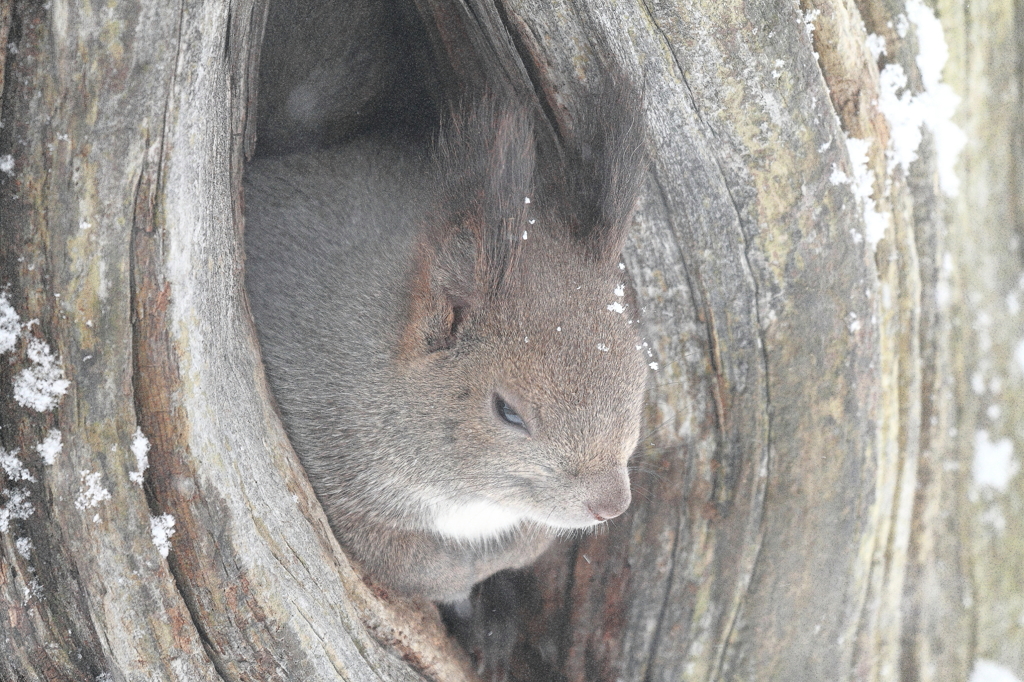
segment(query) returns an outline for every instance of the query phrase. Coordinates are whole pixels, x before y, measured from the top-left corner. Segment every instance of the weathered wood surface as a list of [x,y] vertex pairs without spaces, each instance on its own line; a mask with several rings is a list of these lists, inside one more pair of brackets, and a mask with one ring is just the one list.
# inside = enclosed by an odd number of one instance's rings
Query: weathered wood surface
[[[977,439],[1024,447],[1024,331],[1021,244],[1024,226],[1024,121],[1021,10],[1012,0],[941,0],[938,9],[952,53],[945,77],[964,98],[957,117],[970,139],[958,166],[962,191],[951,199],[938,188],[934,140],[928,135],[908,173],[887,163],[890,125],[878,108],[880,67],[899,63],[919,93],[918,33],[901,0],[806,0],[802,3],[679,0],[648,3],[418,0],[450,91],[473,86],[480,69],[499,69],[519,92],[536,94],[555,131],[571,128],[579,94],[596,72],[612,63],[644,82],[653,166],[625,259],[644,307],[653,374],[647,436],[636,466],[634,507],[604,533],[555,548],[523,582],[527,619],[508,672],[516,680],[966,680],[976,657],[996,659],[1024,676],[1024,475],[1002,489],[975,484],[972,474]],[[364,585],[335,543],[269,401],[242,289],[240,173],[254,142],[255,73],[266,5],[262,1],[88,4],[0,0],[1,96],[0,163],[9,153],[14,167],[0,174],[0,287],[27,326],[0,366],[0,443],[35,480],[0,473],[0,508],[27,492],[33,513],[0,531],[0,680],[469,680],[466,660],[443,636],[430,606],[389,603]],[[57,408],[39,413],[12,400],[11,383],[28,366],[28,337],[46,340],[71,383]],[[876,249],[865,238],[864,212],[847,184],[831,182],[835,169],[854,174],[845,139],[865,139],[877,210],[889,216]],[[153,545],[149,518],[170,513],[177,522],[166,561]],[[138,466],[130,448],[138,426],[152,444],[144,487],[129,476]],[[48,466],[34,449],[54,427],[63,434],[63,452]],[[887,53],[877,60],[865,44],[869,32],[885,37]],[[83,499],[91,473],[111,498]]]
[[[464,663],[439,634],[439,626],[401,604],[389,608],[370,594],[338,549],[270,404],[242,290],[239,183],[254,45],[261,34],[263,5],[213,2],[97,7],[54,1],[47,8],[30,1],[13,6],[16,58],[9,60],[4,105],[4,148],[16,160],[2,197],[5,284],[22,319],[39,319],[29,332],[46,340],[59,357],[70,386],[58,409],[38,415],[4,397],[4,448],[19,449],[37,481],[4,488],[29,490],[35,513],[3,533],[4,647],[0,679],[62,679],[295,680],[422,680],[395,652],[409,656],[426,675],[464,680]],[[168,513],[177,521],[168,562],[161,557],[150,536],[150,516]],[[145,489],[128,478],[137,465],[129,447],[138,425],[152,443]],[[64,450],[51,467],[41,466],[32,449],[52,426],[64,433]],[[74,504],[84,485],[83,472],[96,473],[110,497],[82,510]],[[4,376],[5,385],[24,364],[24,341]],[[18,538],[30,538],[34,547],[27,559],[15,549]]]
[[[975,657],[988,656],[1019,667],[1020,550],[1009,531],[981,528],[972,500],[985,500],[987,519],[1002,523],[1017,497],[976,489],[971,480],[977,407],[967,383],[975,365],[996,376],[995,403],[1020,405],[1020,369],[1008,358],[1024,335],[1018,309],[1009,326],[996,325],[1019,292],[1020,173],[1011,156],[1020,147],[1021,107],[977,102],[974,115],[997,123],[971,139],[984,170],[968,204],[942,196],[929,132],[910,171],[888,167],[889,124],[878,104],[880,70],[888,63],[904,67],[912,94],[921,93],[918,32],[903,3],[805,3],[800,14],[776,3],[659,3],[611,9],[588,3],[506,3],[502,14],[548,111],[571,122],[573,90],[608,57],[646,78],[656,168],[627,259],[647,307],[646,326],[661,367],[652,398],[652,436],[640,468],[634,509],[608,531],[538,566],[537,615],[518,653],[517,678],[527,680],[554,668],[571,679],[967,679]],[[948,34],[976,50],[969,61],[980,78],[992,69],[1013,83],[1020,58],[1009,7],[949,5],[938,8]],[[833,167],[851,174],[845,138],[866,140],[876,211],[884,217],[885,234],[874,250],[866,244],[861,206],[830,180]],[[949,254],[964,239],[990,291],[957,280]],[[979,249],[970,225],[993,223],[1012,250]],[[996,326],[1003,335],[999,363],[977,355]],[[989,301],[994,311],[977,317],[948,300]],[[869,32],[886,38],[887,54],[878,61],[866,45]],[[968,187],[978,174],[968,157],[958,168]],[[975,617],[982,624],[986,644],[975,648]],[[1012,437],[1018,414],[998,424]],[[974,603],[974,580],[991,600]],[[1020,103],[1020,92],[1011,85],[1006,101]],[[977,91],[991,93],[988,81],[974,82]],[[991,145],[1002,163],[986,160]]]
[[[943,561],[934,573],[932,598],[944,600],[950,613],[957,608],[959,619],[969,619],[972,654],[1009,665],[1020,679],[1024,679],[1024,320],[1024,39],[1024,9],[1018,1],[986,0],[962,3],[943,0],[938,4],[951,48],[947,79],[964,99],[957,114],[969,139],[961,158],[961,192],[955,201],[938,209],[946,225],[944,254],[936,266],[951,295],[948,307],[937,311],[941,323],[950,324],[947,390],[952,395],[951,438],[953,446],[947,457],[936,461],[934,541],[952,557],[954,551],[969,568],[969,585],[959,593],[949,589],[951,560]],[[970,484],[979,440],[1012,456],[1009,464],[1017,473],[1004,488]],[[941,642],[942,621],[929,622],[933,642]],[[967,506],[967,511],[958,518],[949,512]]]
[[[514,12],[545,72],[573,73],[551,62],[593,62],[594,54],[573,53],[572,46],[599,44],[645,76],[655,167],[627,258],[645,308],[645,324],[658,366],[652,397],[651,434],[643,457],[635,509],[606,536],[581,544],[567,583],[567,618],[574,628],[564,665],[572,680],[613,679],[625,675],[654,680],[738,678],[824,679],[849,667],[864,591],[863,544],[873,539],[869,508],[876,463],[877,330],[867,323],[851,334],[848,319],[870,320],[874,286],[869,254],[850,235],[863,228],[848,189],[827,182],[832,163],[844,165],[842,137],[797,9],[767,3],[697,8],[683,4],[614,14],[580,3],[558,3],[549,10],[526,2]],[[618,610],[605,604],[610,587],[621,602]]]

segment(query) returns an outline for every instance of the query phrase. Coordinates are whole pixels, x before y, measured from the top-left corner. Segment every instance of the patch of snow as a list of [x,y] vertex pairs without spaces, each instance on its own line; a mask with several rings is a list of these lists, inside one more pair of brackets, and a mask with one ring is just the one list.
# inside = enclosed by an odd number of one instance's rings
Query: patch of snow
[[46,465],[53,465],[61,451],[63,446],[61,432],[55,428],[50,430],[42,442],[36,446],[36,450]]
[[985,659],[976,659],[974,667],[969,682],[1022,682],[1011,669],[993,661]]
[[81,511],[97,506],[102,502],[111,499],[110,492],[103,487],[101,482],[102,474],[99,472],[90,472],[83,470],[80,474],[83,488],[81,488],[75,501],[75,507]]
[[984,354],[991,350],[993,342],[990,334],[990,330],[993,324],[993,317],[984,311],[980,311],[977,316],[974,327],[975,331],[978,332],[978,349]]
[[1001,492],[1005,491],[1011,480],[1018,472],[1020,467],[1013,457],[1013,444],[1010,439],[1004,438],[996,442],[991,441],[988,430],[979,430],[975,432],[974,447],[974,455],[972,472],[975,485],[979,487],[990,487]]
[[531,203],[531,199],[528,197],[524,197],[524,202],[525,204],[529,204]]
[[858,332],[862,326],[862,322],[858,318],[857,314],[851,311],[847,316],[847,322],[848,328],[851,334]]
[[1005,532],[1006,524],[1006,519],[1001,509],[997,506],[993,505],[979,515],[979,522],[992,528],[996,533],[1001,534]]
[[813,38],[813,33],[815,29],[815,22],[822,12],[818,9],[812,9],[803,14],[803,21],[805,30],[809,38]]
[[33,578],[24,589],[24,598],[23,605],[26,605],[32,599],[39,599],[42,595],[42,587],[37,579]]
[[522,236],[523,241],[528,239],[528,233],[525,229]]
[[27,537],[15,539],[15,548],[18,554],[26,561],[30,559],[33,546],[31,539]]
[[906,37],[909,29],[909,22],[905,14],[901,14],[897,16],[895,29],[898,35],[901,39]]
[[868,166],[868,155],[871,145],[870,139],[847,138],[847,147],[852,166],[853,175],[852,179],[837,168],[833,169],[831,180],[833,184],[850,184],[852,192],[861,204],[865,225],[865,239],[873,249],[884,235],[888,224],[888,215],[877,210],[875,201],[872,197],[874,190],[874,175]]
[[607,352],[611,349],[607,345],[602,343],[598,343],[596,347],[597,347],[597,349],[603,352]]
[[1017,315],[1021,309],[1020,301],[1017,293],[1014,292],[1006,296],[1006,305],[1008,313],[1013,316]]
[[151,534],[153,543],[157,548],[162,557],[166,558],[171,548],[170,539],[175,533],[174,527],[175,523],[174,517],[170,513],[155,517],[150,517]]
[[14,171],[15,163],[12,154],[7,154],[0,157],[0,171],[10,176],[14,176]]
[[617,302],[613,302],[607,306],[607,310],[613,312],[619,313],[623,313],[625,309],[621,303]]
[[14,489],[4,489],[0,494],[8,500],[0,508],[0,532],[7,532],[10,521],[17,519],[28,519],[35,510],[28,500],[29,496],[29,491]]
[[650,370],[651,369],[656,371],[660,368],[657,362],[653,362],[649,363]]
[[850,184],[851,180],[850,177],[843,171],[837,167],[837,163],[832,165],[833,170],[830,176],[830,181],[832,185]]
[[774,63],[774,67],[772,72],[772,76],[775,80],[781,77],[785,63],[783,59],[777,59]]
[[23,480],[33,482],[36,480],[26,468],[17,456],[17,450],[9,452],[0,447],[0,467],[5,473],[7,478],[12,481],[19,481]]
[[921,101],[911,93],[907,86],[907,76],[901,64],[892,63],[885,66],[880,74],[878,107],[887,119],[891,130],[890,147],[887,151],[890,172],[899,165],[906,173],[910,163],[918,158],[917,152],[922,140],[922,127],[924,116]]
[[986,414],[990,420],[994,421],[998,419],[1001,415],[1001,409],[1000,405],[995,403],[988,406],[986,410]]
[[21,322],[20,317],[10,304],[7,293],[4,292],[0,294],[0,354],[6,353],[14,348],[21,331]]
[[1024,371],[1024,338],[1016,345],[1014,353],[1014,358],[1023,373]]
[[867,36],[866,44],[874,59],[877,61],[881,55],[886,55],[887,53],[886,41],[884,37],[873,33]]
[[57,406],[60,397],[65,394],[70,384],[64,377],[63,370],[45,342],[34,338],[29,341],[27,354],[33,365],[20,373],[14,380],[14,398],[21,405],[43,413]]
[[133,471],[129,473],[130,480],[140,485],[144,483],[144,474],[148,467],[148,452],[150,448],[150,443],[141,430],[141,427],[137,427],[131,443],[131,450],[136,459],[137,465],[137,471]]
[[[936,160],[941,190],[948,196],[957,196],[959,189],[959,179],[955,172],[956,161],[966,142],[966,135],[952,120],[960,101],[951,86],[942,82],[942,71],[948,59],[949,52],[941,24],[931,9],[920,0],[908,0],[906,6],[907,16],[900,15],[896,31],[904,38],[909,22],[914,24],[920,50],[916,62],[922,77],[923,91],[915,96],[908,90],[906,73],[899,64],[888,64],[880,75],[879,109],[886,117],[892,131],[889,154],[890,171],[898,165],[906,171],[908,165],[916,159],[921,139],[921,125],[926,126],[935,138]],[[869,35],[868,46],[873,51],[872,40]]]

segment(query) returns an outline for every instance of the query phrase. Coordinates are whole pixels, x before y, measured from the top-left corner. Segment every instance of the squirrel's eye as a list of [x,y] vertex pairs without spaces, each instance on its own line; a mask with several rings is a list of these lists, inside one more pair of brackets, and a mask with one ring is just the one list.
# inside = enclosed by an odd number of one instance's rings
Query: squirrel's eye
[[494,400],[495,412],[507,423],[521,429],[526,430],[525,423],[521,416],[503,399],[495,393]]

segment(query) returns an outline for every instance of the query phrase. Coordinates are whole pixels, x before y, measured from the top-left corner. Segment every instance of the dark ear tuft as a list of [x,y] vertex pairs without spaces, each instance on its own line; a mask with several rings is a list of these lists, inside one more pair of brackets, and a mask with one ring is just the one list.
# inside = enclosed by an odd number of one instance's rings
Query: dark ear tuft
[[629,219],[642,188],[649,165],[645,144],[646,132],[643,114],[643,96],[630,79],[620,71],[611,68],[584,101],[579,118],[571,133],[564,141],[565,172],[570,200],[564,208],[564,218],[572,227],[574,234],[598,261],[610,263],[616,262],[623,247]]
[[521,248],[520,236],[526,219],[526,198],[532,192],[535,163],[535,145],[531,118],[527,108],[490,94],[473,107],[454,112],[437,139],[434,154],[442,184],[437,212],[427,228],[426,238],[433,247],[436,282],[457,298],[469,301],[495,293],[503,286]]

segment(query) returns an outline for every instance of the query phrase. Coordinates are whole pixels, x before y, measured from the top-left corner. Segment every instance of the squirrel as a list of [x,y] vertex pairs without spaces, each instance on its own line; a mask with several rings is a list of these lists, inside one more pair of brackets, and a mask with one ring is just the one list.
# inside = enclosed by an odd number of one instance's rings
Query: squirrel
[[374,581],[402,594],[448,604],[465,599],[473,585],[502,569],[526,566],[539,556],[555,537],[590,529],[625,512],[631,497],[626,463],[638,444],[647,376],[636,315],[620,254],[646,166],[636,98],[623,78],[608,78],[558,151],[537,141],[532,110],[504,94],[482,94],[474,104],[453,111],[432,141],[420,143],[365,136],[329,148],[255,159],[246,169],[244,183],[247,290],[269,382],[288,434],[341,545]]

